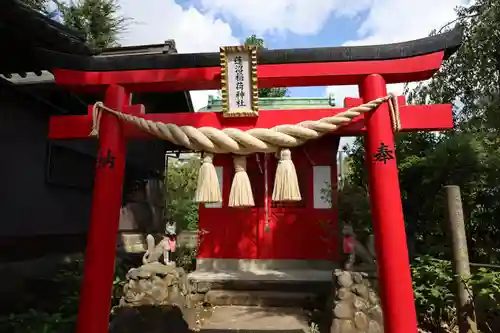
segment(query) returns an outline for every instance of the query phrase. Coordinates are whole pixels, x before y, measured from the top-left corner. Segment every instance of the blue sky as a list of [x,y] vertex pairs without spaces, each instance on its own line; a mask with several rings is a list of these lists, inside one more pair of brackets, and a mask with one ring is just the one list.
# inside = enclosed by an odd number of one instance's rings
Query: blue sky
[[[317,47],[325,47],[337,45],[341,45],[357,37],[357,31],[363,21],[363,17],[367,15],[368,8],[358,13],[356,17],[347,18],[330,15],[321,30],[317,33],[313,35],[302,35],[290,32],[278,33],[262,33],[257,36],[264,39],[266,47],[272,49],[304,48]],[[293,87],[289,89],[290,96],[297,97],[326,97],[325,87]],[[233,18],[228,20],[234,34],[239,40],[243,40],[256,32],[247,28],[239,21]],[[184,9],[187,10],[191,7],[206,12],[200,1],[186,0],[175,1]],[[215,19],[225,20],[224,15],[218,14],[214,14]]]
[[[245,38],[254,33],[265,40],[266,47],[273,49],[286,48],[379,44],[397,42],[425,37],[433,29],[438,29],[446,23],[455,18],[454,8],[458,5],[465,5],[470,0],[271,0],[119,0],[123,13],[134,20],[127,33],[122,36],[122,45],[132,45],[161,43],[167,39],[175,39],[178,52],[217,52],[220,46],[242,44]],[[331,93],[335,94],[336,100],[340,103],[345,96],[358,97],[357,87],[353,86],[291,88],[291,95],[295,97],[325,97]],[[208,95],[218,93],[215,91],[197,91],[190,92],[196,109],[206,105]],[[388,90],[399,94],[402,90],[402,85],[391,85]]]

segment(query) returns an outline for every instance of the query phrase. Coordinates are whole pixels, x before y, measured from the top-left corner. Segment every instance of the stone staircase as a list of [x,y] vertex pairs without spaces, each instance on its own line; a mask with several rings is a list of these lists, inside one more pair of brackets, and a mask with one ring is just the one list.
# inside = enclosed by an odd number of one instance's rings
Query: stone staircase
[[224,306],[233,305],[237,306],[284,307],[291,307],[310,308],[320,306],[325,302],[331,288],[331,271],[315,270],[280,271],[261,270],[261,271],[208,272],[196,271],[190,274],[189,278],[197,296],[193,296],[198,300],[202,300],[214,306]]
[[281,307],[277,308],[248,306],[222,306],[214,309],[212,315],[207,323],[201,326],[201,333],[232,333],[234,332],[243,333],[317,333],[310,326],[307,314],[303,310],[296,308],[287,308]]
[[195,271],[188,276],[192,287],[192,297],[198,301],[203,301],[213,307],[213,312],[210,318],[202,326],[202,332],[218,331],[223,332],[222,328],[228,332],[238,331],[243,332],[310,332],[311,313],[316,309],[323,309],[331,290],[331,271],[317,270],[280,271],[272,270],[254,270],[252,271],[225,271],[211,272]]

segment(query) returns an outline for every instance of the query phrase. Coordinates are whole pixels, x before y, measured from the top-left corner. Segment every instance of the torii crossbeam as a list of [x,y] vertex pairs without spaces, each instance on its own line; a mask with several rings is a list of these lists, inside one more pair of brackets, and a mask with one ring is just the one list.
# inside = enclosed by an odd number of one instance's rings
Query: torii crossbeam
[[[80,58],[66,55],[45,53],[44,57],[52,59],[51,65],[57,83],[78,90],[106,91],[104,105],[120,112],[132,114],[151,120],[197,127],[208,126],[220,129],[230,127],[245,130],[256,127],[268,128],[280,124],[292,124],[307,120],[314,120],[343,111],[339,109],[261,111],[257,119],[225,118],[216,113],[181,113],[147,114],[141,105],[129,105],[131,92],[215,89],[220,88],[219,54],[133,55]],[[258,81],[260,87],[278,87],[358,84],[361,99],[346,99],[346,108],[387,95],[386,84],[429,79],[440,67],[441,62],[457,49],[461,41],[461,31],[456,30],[445,34],[405,43],[367,47],[342,47],[319,49],[287,50],[266,50],[259,52]],[[394,136],[387,104],[382,105],[335,132],[336,135],[364,135],[366,139],[366,161],[369,172],[369,186],[373,226],[375,234],[380,289],[386,333],[417,333],[417,326],[396,160],[394,156]],[[120,122],[114,115],[103,113],[100,125],[99,156],[95,178],[92,207],[78,322],[78,333],[105,333],[108,329],[109,312],[126,152],[126,140],[153,138],[134,127]],[[401,131],[433,131],[453,128],[451,105],[412,106],[404,104],[404,98],[399,97]],[[87,139],[92,126],[92,114],[81,116],[55,116],[50,119],[49,139]],[[377,158],[381,145],[391,152],[391,158],[382,161]]]

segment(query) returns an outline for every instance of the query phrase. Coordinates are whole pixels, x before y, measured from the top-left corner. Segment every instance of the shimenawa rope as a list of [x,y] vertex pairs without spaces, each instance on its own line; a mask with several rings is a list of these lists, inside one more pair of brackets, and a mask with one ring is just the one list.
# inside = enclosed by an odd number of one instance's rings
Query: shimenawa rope
[[221,154],[231,153],[243,157],[235,159],[236,176],[237,181],[232,186],[231,206],[253,206],[253,196],[247,178],[245,167],[244,155],[260,152],[267,153],[275,153],[280,157],[275,179],[273,195],[273,201],[296,201],[301,199],[295,168],[292,161],[289,148],[296,147],[312,139],[316,139],[349,123],[355,118],[365,113],[373,110],[385,102],[389,102],[392,130],[397,133],[401,127],[397,99],[392,93],[339,113],[335,115],[317,120],[305,121],[297,124],[279,125],[272,128],[255,128],[244,131],[234,128],[225,128],[221,130],[213,127],[205,127],[181,126],[156,122],[132,115],[122,113],[107,107],[101,102],[95,103],[93,110],[93,124],[90,136],[98,136],[102,110],[114,115],[121,120],[134,125],[140,129],[159,138],[194,151],[201,151],[205,152],[202,166],[198,181],[198,185],[195,201],[200,202],[214,202],[221,201],[221,196],[215,168],[212,162],[214,153]]

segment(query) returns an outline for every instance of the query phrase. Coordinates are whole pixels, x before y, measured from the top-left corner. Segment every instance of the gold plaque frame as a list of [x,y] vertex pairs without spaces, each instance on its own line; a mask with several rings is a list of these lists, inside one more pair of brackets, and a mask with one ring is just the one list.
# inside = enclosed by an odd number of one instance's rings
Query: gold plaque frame
[[[253,46],[245,45],[243,46],[232,46],[220,47],[221,77],[221,86],[222,108],[224,117],[256,117],[259,115],[258,108],[257,59],[257,47]],[[228,59],[227,54],[232,53],[242,53],[244,52],[248,53],[249,57],[249,71],[251,78],[250,90],[251,94],[251,107],[248,109],[230,111],[229,95],[228,64]]]

